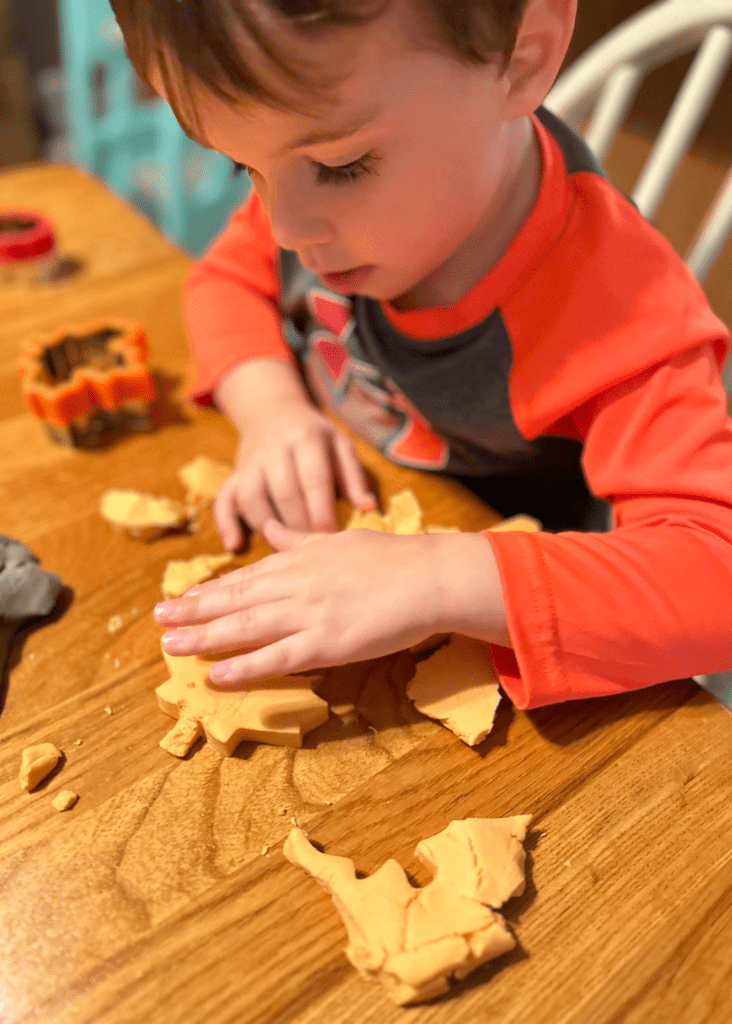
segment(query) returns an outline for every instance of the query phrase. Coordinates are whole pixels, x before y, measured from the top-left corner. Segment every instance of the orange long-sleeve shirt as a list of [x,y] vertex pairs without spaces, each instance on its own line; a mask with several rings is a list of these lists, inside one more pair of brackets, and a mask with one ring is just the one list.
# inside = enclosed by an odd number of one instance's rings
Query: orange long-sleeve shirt
[[359,296],[349,300],[329,292],[288,253],[278,249],[261,205],[254,192],[192,274],[184,294],[195,368],[194,395],[206,403],[216,382],[242,361],[262,355],[298,361],[316,394],[394,461],[430,470],[503,477],[547,469],[547,479],[561,482],[578,456],[591,493],[611,503],[614,529],[608,533],[486,533],[500,571],[512,649],[492,645],[493,660],[504,689],[519,708],[637,688],[684,675],[720,671],[732,667],[732,430],[719,373],[729,344],[727,331],[711,311],[698,285],[668,244],[604,178],[581,141],[543,110],[533,119],[542,154],[542,184],[534,208],[503,258],[455,305],[404,312]]

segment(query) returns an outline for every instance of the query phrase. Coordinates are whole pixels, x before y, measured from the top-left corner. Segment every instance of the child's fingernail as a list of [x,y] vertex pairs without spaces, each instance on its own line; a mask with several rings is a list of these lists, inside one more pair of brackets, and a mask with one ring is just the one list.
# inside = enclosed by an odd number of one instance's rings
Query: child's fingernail
[[232,678],[232,670],[225,665],[221,664],[212,666],[209,672],[209,677],[212,682],[218,683],[230,681]]
[[173,606],[166,602],[159,602],[154,609],[154,616],[158,622],[163,622],[173,618]]
[[161,641],[166,650],[170,651],[179,650],[185,645],[186,639],[177,630],[163,634]]

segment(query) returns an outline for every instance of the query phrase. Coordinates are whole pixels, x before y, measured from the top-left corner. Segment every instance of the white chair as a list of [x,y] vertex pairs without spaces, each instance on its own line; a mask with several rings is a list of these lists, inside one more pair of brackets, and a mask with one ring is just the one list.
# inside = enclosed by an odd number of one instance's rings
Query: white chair
[[[685,53],[697,52],[631,196],[645,218],[652,220],[676,171],[694,141],[732,59],[732,0],[660,0],[636,14],[597,42],[561,75],[546,100],[546,107],[581,132],[598,161],[602,163],[646,75],[655,68]],[[685,260],[698,280],[703,281],[732,230],[732,171],[731,167]],[[728,706],[732,708],[732,671],[693,677]],[[722,378],[728,394],[732,394],[732,359],[728,361]]]
[[[645,217],[651,221],[678,166],[692,144],[732,59],[732,0],[661,0],[638,13],[603,37],[563,73],[546,99],[547,108],[576,128],[592,113],[583,134],[599,163],[603,161],[646,75],[658,66],[693,50],[698,51],[631,197]],[[697,279],[703,281],[732,229],[732,172],[731,168],[686,260]]]

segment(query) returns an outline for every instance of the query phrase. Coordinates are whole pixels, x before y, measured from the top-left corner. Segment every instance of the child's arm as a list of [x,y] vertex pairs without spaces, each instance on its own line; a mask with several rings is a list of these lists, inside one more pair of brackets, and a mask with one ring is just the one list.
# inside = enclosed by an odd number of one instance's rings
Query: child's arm
[[184,288],[184,307],[194,366],[193,395],[201,403],[220,405],[242,436],[234,472],[225,484],[215,504],[216,523],[224,545],[233,550],[241,543],[240,517],[257,530],[273,515],[295,529],[335,530],[334,484],[337,479],[348,501],[360,508],[374,507],[363,470],[348,439],[308,400],[292,355],[282,337],[277,278],[273,267],[277,250],[269,222],[254,191],[241,209],[234,214],[225,230],[193,270]]
[[519,707],[532,707],[557,701],[619,692],[689,675],[724,670],[732,667],[732,423],[726,414],[726,399],[719,378],[719,359],[711,344],[702,344],[600,394],[575,415],[579,435],[585,437],[584,466],[592,491],[612,502],[616,529],[609,534],[489,534],[501,577],[513,650],[493,648],[494,662],[504,687]]

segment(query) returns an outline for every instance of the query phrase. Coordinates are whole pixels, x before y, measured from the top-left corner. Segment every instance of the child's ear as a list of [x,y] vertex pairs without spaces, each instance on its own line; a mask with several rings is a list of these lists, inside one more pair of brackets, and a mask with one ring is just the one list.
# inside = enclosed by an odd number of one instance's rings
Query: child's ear
[[518,32],[515,46],[503,75],[505,90],[506,120],[524,117],[538,108],[546,97],[559,71],[571,38],[575,19],[577,0],[528,0]]

